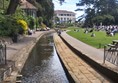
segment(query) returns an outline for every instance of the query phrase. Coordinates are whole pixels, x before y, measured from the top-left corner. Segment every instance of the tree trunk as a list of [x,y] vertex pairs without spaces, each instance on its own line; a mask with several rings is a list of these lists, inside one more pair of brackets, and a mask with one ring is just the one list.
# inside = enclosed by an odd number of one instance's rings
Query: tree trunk
[[12,14],[14,14],[18,5],[20,0],[10,0],[10,2],[6,13],[7,15]]

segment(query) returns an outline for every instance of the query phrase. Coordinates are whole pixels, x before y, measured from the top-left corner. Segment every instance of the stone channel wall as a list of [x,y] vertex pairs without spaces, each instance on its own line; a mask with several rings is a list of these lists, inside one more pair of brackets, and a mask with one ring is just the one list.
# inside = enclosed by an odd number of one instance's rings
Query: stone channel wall
[[[17,83],[16,81],[18,80],[16,80],[17,76],[19,76],[20,73],[23,67],[24,67],[24,64],[25,64],[26,60],[28,59],[29,56],[29,54],[32,50],[33,48],[41,37],[43,35],[48,33],[51,33],[55,31],[49,31],[49,32],[45,32],[41,34],[36,38],[34,40],[30,41],[26,46],[16,53],[16,55],[14,56],[13,61],[14,62],[14,65],[9,67],[9,69],[7,71],[8,73],[5,74],[5,73],[3,75],[4,76],[3,80],[6,80],[3,83]],[[20,83],[19,81],[18,83]],[[18,57],[18,56],[20,56]],[[13,71],[12,71],[13,70]]]
[[30,53],[32,49],[35,45],[42,35],[45,35],[42,33],[39,37],[31,41],[24,47],[16,53],[12,60],[14,63],[13,65],[8,68],[9,69],[5,71],[7,72],[4,72],[3,78],[4,76],[3,80],[6,80],[2,83],[10,83],[8,82],[12,83],[16,83],[16,78],[18,75],[18,73],[19,75],[21,71],[24,66],[24,65],[26,61],[29,56],[29,52]]

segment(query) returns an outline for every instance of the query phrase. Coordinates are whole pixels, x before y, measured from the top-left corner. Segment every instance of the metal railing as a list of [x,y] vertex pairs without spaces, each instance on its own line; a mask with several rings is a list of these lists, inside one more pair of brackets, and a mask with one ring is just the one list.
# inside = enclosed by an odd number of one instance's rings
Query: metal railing
[[113,64],[118,66],[118,46],[111,44],[107,44],[109,45],[105,45],[104,48],[104,59],[103,63],[105,63],[105,60]]
[[6,44],[1,41],[0,42],[0,65],[5,65],[6,63]]

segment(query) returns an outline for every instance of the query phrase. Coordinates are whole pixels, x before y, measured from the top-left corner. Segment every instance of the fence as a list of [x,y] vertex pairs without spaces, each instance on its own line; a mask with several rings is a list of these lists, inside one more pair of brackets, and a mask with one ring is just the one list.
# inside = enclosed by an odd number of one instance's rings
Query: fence
[[6,44],[4,44],[1,40],[0,43],[0,65],[5,65],[6,63]]
[[118,66],[118,46],[112,45],[113,44],[109,44],[105,46],[104,47],[104,62],[105,64],[105,60],[106,60],[111,63]]

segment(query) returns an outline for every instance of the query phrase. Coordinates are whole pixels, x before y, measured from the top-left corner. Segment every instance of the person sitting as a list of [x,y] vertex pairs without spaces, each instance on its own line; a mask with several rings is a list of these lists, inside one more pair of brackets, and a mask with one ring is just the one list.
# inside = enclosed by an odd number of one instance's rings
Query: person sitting
[[28,29],[28,35],[32,35],[33,31],[30,29]]
[[106,32],[107,36],[109,36],[111,32],[108,30]]
[[91,29],[89,32],[91,32],[89,33],[93,32],[94,29]]
[[111,31],[110,36],[114,36],[114,33],[112,32]]
[[91,37],[95,37],[95,33],[93,33],[92,32]]
[[58,30],[57,32],[60,37],[61,34],[61,30]]

